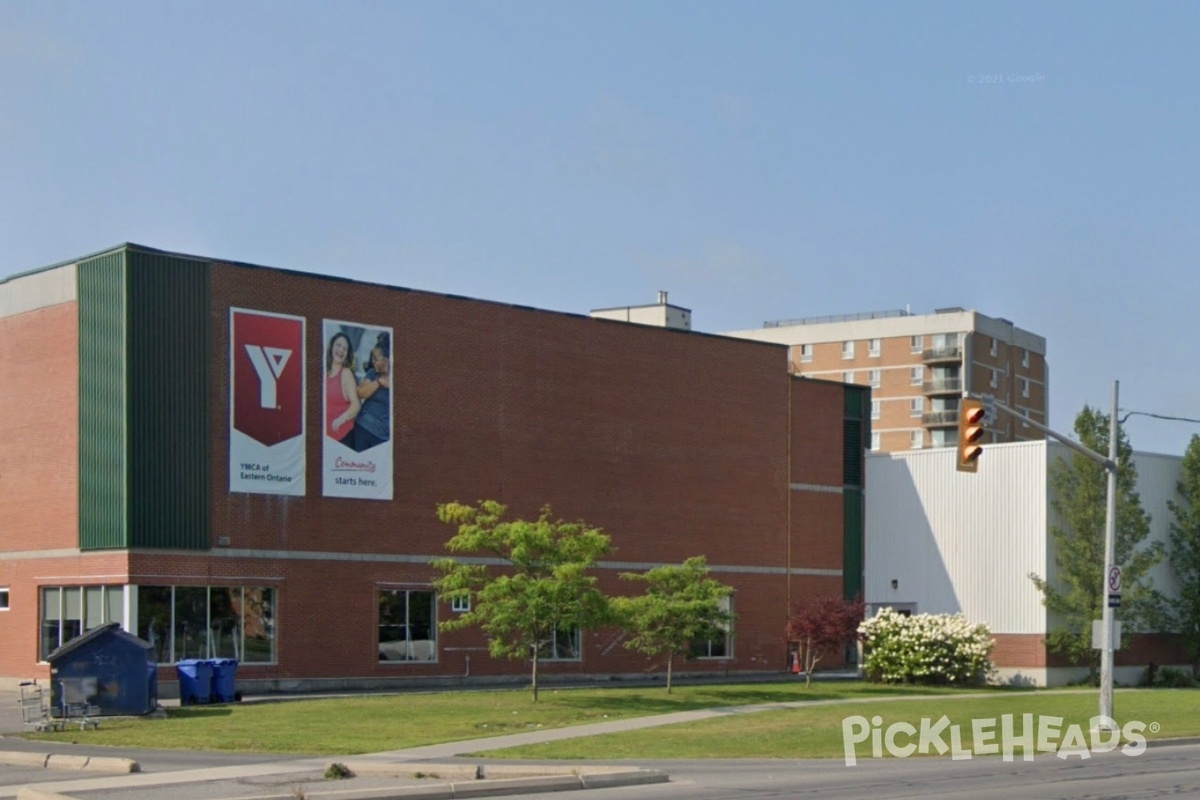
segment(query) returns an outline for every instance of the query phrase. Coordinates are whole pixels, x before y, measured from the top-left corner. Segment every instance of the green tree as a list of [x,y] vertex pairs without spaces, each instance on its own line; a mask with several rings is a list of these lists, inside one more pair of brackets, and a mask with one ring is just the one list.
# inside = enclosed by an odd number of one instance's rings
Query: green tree
[[[1104,553],[1107,483],[1107,473],[1101,466],[1079,454],[1073,453],[1066,459],[1057,459],[1049,471],[1052,506],[1062,524],[1050,524],[1049,533],[1057,571],[1052,581],[1031,572],[1030,577],[1043,595],[1043,602],[1058,624],[1046,637],[1049,649],[1070,659],[1072,663],[1088,665],[1094,678],[1099,662],[1099,651],[1091,649],[1091,622],[1102,617],[1104,594]],[[1118,457],[1114,563],[1122,568],[1122,605],[1119,614],[1128,629],[1137,629],[1154,621],[1158,598],[1147,573],[1163,558],[1162,543],[1145,544],[1150,528],[1150,518],[1143,509],[1136,489],[1137,473],[1131,458],[1133,452],[1123,429],[1118,426]],[[1087,406],[1075,418],[1074,430],[1078,441],[1093,452],[1109,453],[1109,416]]]
[[1169,501],[1168,505],[1174,516],[1170,529],[1170,542],[1167,562],[1177,582],[1178,591],[1174,599],[1164,603],[1164,628],[1179,635],[1195,671],[1200,669],[1200,436],[1192,435],[1181,464],[1182,478],[1177,484],[1179,502]]
[[732,594],[733,588],[708,577],[709,571],[704,556],[685,559],[682,565],[666,565],[654,568],[643,574],[621,573],[621,579],[645,582],[646,589],[643,595],[612,598],[612,603],[616,618],[630,636],[622,646],[652,657],[663,653],[667,655],[667,693],[672,691],[673,660],[676,655],[686,655],[692,643],[724,635],[732,623],[733,616],[725,610],[723,601]]
[[457,503],[439,504],[437,512],[441,522],[457,526],[457,532],[444,546],[453,553],[487,553],[505,563],[504,570],[494,572],[488,565],[445,558],[432,562],[441,575],[432,584],[446,599],[470,599],[471,610],[438,626],[447,631],[479,625],[487,636],[492,657],[530,658],[533,701],[538,701],[538,668],[540,651],[552,642],[556,631],[576,630],[604,624],[611,618],[607,599],[596,587],[596,579],[587,573],[599,558],[610,551],[610,537],[583,522],[554,520],[550,506],[543,507],[537,520],[503,520],[508,508],[497,501],[481,501],[477,507]]

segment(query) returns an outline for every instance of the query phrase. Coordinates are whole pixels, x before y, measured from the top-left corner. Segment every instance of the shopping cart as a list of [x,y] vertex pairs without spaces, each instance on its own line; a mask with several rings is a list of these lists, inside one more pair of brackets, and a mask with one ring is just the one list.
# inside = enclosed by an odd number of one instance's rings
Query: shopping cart
[[59,721],[65,726],[78,725],[82,731],[89,727],[98,728],[100,708],[90,702],[98,692],[98,680],[94,677],[84,677],[82,678],[65,678],[60,680],[60,710]]
[[26,728],[38,731],[61,730],[63,726],[63,721],[52,716],[48,702],[41,685],[35,680],[23,682],[19,685],[20,692],[19,701],[22,713],[22,720]]

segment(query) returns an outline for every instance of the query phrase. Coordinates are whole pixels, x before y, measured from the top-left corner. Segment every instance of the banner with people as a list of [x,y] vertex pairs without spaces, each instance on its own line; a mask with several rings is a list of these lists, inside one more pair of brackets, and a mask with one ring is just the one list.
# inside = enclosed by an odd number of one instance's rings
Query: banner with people
[[305,318],[230,307],[230,420],[229,463],[231,492],[302,496],[305,492]]
[[324,380],[322,392],[323,428],[323,496],[391,500],[393,496],[392,397],[391,350],[392,328],[323,319],[321,370]]

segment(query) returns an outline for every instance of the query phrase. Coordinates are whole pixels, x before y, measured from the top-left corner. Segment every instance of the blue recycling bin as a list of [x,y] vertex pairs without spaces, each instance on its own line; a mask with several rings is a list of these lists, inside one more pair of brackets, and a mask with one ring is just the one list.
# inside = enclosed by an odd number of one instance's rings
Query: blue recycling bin
[[230,703],[240,699],[235,689],[237,668],[239,663],[236,659],[215,659],[211,661],[213,667],[212,680],[212,702]]
[[203,704],[208,704],[213,693],[213,664],[212,660],[196,659],[189,659],[176,662],[176,669],[179,681],[180,705]]

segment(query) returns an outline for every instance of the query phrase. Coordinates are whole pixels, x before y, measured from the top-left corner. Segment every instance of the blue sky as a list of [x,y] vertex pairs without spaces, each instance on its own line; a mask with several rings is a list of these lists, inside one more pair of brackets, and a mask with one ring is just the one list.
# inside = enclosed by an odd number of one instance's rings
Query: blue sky
[[[1200,251],[1200,3],[1035,3],[567,2],[37,2],[0,4],[0,275],[23,271],[130,241],[168,249],[568,311],[652,302],[659,288],[693,312],[697,330],[757,328],[764,320],[887,309],[975,308],[1047,337],[1052,427],[1066,432],[1083,403],[1108,407],[1112,380],[1120,380],[1123,408],[1200,419],[1199,255]],[[1179,454],[1200,426],[1132,417],[1126,426],[1136,449]]]

